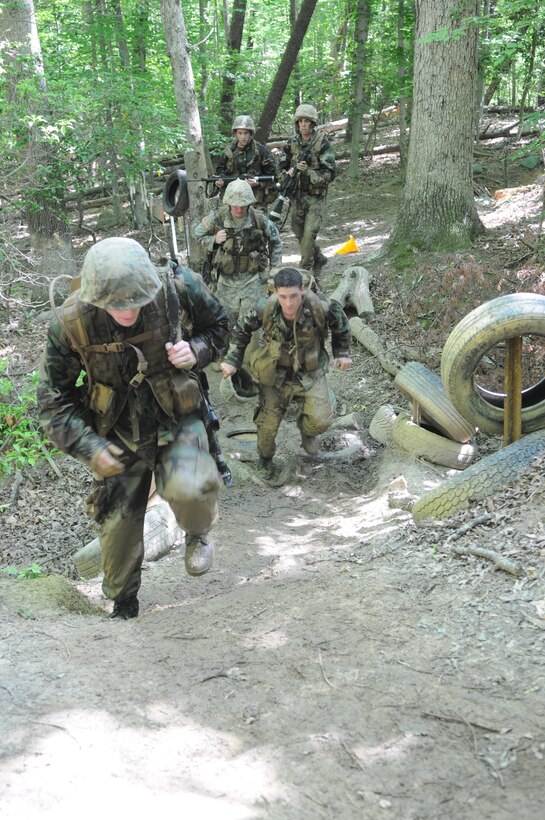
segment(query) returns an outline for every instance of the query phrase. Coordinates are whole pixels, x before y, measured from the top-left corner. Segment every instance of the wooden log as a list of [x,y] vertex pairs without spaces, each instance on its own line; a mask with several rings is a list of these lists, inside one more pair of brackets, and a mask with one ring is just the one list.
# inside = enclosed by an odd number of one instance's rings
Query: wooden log
[[385,350],[379,337],[360,317],[354,317],[350,319],[350,325],[353,335],[371,354],[375,356],[385,371],[395,376],[400,368],[399,365],[392,361]]
[[340,303],[344,308],[350,305],[357,311],[358,315],[372,313],[374,313],[374,306],[369,291],[369,273],[363,266],[353,265],[345,270],[339,283],[333,293],[329,294],[329,298],[334,299]]

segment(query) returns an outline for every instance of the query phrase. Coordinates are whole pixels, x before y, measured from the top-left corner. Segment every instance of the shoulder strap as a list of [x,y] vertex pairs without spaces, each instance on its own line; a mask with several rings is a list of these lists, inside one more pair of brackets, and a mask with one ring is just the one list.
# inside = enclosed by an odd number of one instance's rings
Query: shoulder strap
[[278,300],[275,294],[272,294],[266,301],[263,309],[262,322],[263,331],[268,332],[270,329],[272,324],[271,319],[272,313],[274,309],[278,302]]
[[327,311],[324,303],[314,292],[309,290],[305,295],[304,302],[304,306],[309,308],[314,324],[323,335],[325,334],[327,318]]
[[89,338],[83,320],[81,305],[79,298],[79,290],[76,290],[67,298],[62,307],[62,317],[58,317],[65,331],[71,342],[76,342],[75,348],[82,355],[78,347],[85,349],[89,346]]
[[266,224],[265,221],[265,215],[260,211],[250,206],[252,216],[256,227],[264,233],[265,233]]

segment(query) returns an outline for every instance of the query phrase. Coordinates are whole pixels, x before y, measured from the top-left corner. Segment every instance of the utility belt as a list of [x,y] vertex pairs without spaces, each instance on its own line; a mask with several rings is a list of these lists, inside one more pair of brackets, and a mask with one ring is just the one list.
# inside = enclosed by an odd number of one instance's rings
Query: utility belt
[[267,254],[256,250],[245,254],[237,255],[220,252],[216,257],[216,263],[219,275],[230,277],[245,274],[253,274],[265,271],[268,267],[268,259]]

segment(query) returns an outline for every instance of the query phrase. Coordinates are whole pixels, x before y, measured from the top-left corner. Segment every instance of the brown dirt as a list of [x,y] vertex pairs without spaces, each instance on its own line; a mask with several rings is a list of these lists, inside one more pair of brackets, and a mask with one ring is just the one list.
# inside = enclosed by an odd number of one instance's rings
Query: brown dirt
[[[41,580],[0,576],[2,739],[0,773],[3,817],[22,818],[104,812],[138,818],[146,816],[297,820],[320,818],[453,818],[536,818],[545,808],[542,785],[545,729],[543,641],[545,637],[545,543],[541,465],[516,487],[439,524],[416,529],[407,510],[409,500],[441,482],[449,471],[376,444],[365,431],[332,432],[325,437],[326,452],[358,439],[361,449],[347,462],[307,458],[299,447],[293,415],[282,426],[278,444],[282,474],[274,487],[255,476],[253,447],[226,437],[230,431],[251,427],[252,406],[222,400],[217,373],[211,373],[212,395],[222,420],[222,443],[236,476],[235,486],[221,493],[221,520],[214,533],[218,556],[210,574],[191,580],[183,570],[183,544],[144,570],[140,618],[127,623],[108,620],[109,603],[101,595],[99,579],[79,582],[71,556],[93,536],[80,503],[90,479],[84,469],[66,457],[58,460],[59,478],[47,462],[25,472],[16,503],[9,505],[14,477],[1,482],[2,564],[23,569],[36,561],[49,575]],[[402,187],[395,159],[382,158],[366,165],[362,185],[340,180],[333,186],[323,245],[331,261],[324,271],[324,288],[331,291],[346,264],[361,263],[371,271],[376,314],[370,324],[401,363],[416,358],[436,369],[449,326],[482,300],[481,274],[485,270],[495,292],[517,277],[529,289],[538,289],[543,268],[535,257],[508,267],[535,242],[541,187],[516,192],[481,210],[490,232],[468,256],[431,257],[402,275],[372,258],[392,224]],[[340,415],[356,411],[367,425],[381,403],[410,408],[376,360],[357,346],[351,371],[330,373]],[[487,547],[522,564],[519,577],[499,570],[488,560],[453,555],[451,544]],[[34,366],[45,326],[40,324],[33,338],[15,333],[8,339],[21,371]],[[429,300],[465,276],[470,300],[455,299],[447,320]],[[331,255],[352,233],[361,251],[349,257]],[[453,541],[458,528],[488,511],[489,520]],[[478,433],[480,455],[496,450],[502,441]],[[294,242],[287,233],[285,261],[297,259]]]

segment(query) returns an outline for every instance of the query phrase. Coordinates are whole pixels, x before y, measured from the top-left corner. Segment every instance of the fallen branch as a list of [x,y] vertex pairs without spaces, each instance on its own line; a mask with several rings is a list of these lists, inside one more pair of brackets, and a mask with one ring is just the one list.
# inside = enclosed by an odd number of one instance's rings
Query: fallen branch
[[445,546],[452,541],[456,540],[473,528],[489,521],[493,518],[490,513],[485,513],[464,524],[454,531],[446,540],[443,546]]
[[397,364],[393,362],[389,359],[383,346],[377,334],[367,325],[363,321],[360,317],[354,317],[350,319],[350,325],[353,336],[373,355],[375,356],[385,371],[395,376],[400,368]]
[[10,497],[9,506],[13,506],[17,501],[20,489],[23,482],[23,474],[21,470],[17,470],[15,474],[14,482],[12,488]]
[[451,551],[458,555],[463,556],[472,555],[492,561],[498,568],[515,576],[519,576],[523,570],[520,564],[504,557],[495,551],[489,549],[476,546],[471,546],[465,547],[454,545],[447,546],[445,542],[445,545],[440,545],[439,550],[443,549]]

